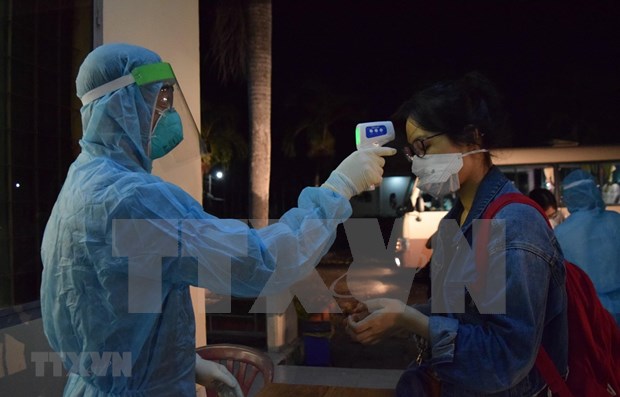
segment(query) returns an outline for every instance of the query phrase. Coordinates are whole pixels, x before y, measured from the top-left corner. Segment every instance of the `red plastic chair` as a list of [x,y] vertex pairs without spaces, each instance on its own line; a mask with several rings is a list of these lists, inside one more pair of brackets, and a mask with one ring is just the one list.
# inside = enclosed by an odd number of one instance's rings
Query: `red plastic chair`
[[[261,373],[263,378],[263,385],[273,382],[274,370],[274,366],[272,361],[267,354],[256,349],[241,345],[229,344],[214,344],[199,348],[195,351],[204,359],[218,362],[224,365],[236,378],[245,396],[247,396],[258,374]],[[217,397],[217,391],[207,390],[207,397]]]

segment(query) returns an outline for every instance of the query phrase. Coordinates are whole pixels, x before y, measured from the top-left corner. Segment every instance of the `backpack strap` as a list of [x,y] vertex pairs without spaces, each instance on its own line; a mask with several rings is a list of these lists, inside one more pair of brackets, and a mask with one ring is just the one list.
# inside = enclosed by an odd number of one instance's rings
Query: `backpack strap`
[[551,226],[548,219],[543,209],[534,201],[528,197],[523,194],[519,193],[507,193],[500,196],[491,202],[487,208],[482,215],[482,219],[493,219],[500,210],[507,205],[513,203],[517,203],[529,205],[535,208],[542,216],[545,221],[550,228]]
[[[477,237],[474,242],[475,246],[474,248],[477,277],[471,285],[472,291],[483,291],[486,285],[486,278],[488,267],[488,252],[487,245],[491,238],[491,226],[488,222],[481,224],[478,230]],[[491,202],[483,213],[481,219],[489,220],[494,218],[499,211],[508,204],[515,203],[521,203],[533,206],[541,213],[544,219],[547,219],[543,210],[532,200],[528,197],[520,193],[507,193],[498,197]],[[548,221],[547,224],[551,227]]]
[[[540,373],[552,392],[564,397],[573,397],[564,380],[559,373],[555,365],[541,343],[536,359],[535,364]],[[517,203],[529,205],[536,209],[541,215],[549,227],[551,226],[547,217],[542,208],[535,202],[528,197],[520,193],[506,193],[492,201],[482,215],[482,219],[493,219],[500,210],[507,205],[513,203]],[[482,241],[488,241],[487,236],[483,236]],[[487,261],[481,261],[482,265]]]
[[573,397],[573,396],[566,383],[559,373],[555,365],[546,351],[541,344],[538,352],[535,363],[537,369],[538,369],[549,388],[552,392],[557,394],[562,397]]

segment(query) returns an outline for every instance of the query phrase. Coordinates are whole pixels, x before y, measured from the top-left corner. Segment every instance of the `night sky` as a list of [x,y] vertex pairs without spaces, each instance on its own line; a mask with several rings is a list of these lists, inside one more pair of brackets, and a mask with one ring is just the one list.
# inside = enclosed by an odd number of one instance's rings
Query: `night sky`
[[[356,122],[386,119],[418,88],[445,78],[458,78],[469,71],[478,70],[494,82],[503,96],[508,118],[506,144],[513,146],[543,145],[553,138],[577,140],[582,144],[619,143],[620,107],[620,2],[563,2],[489,1],[351,1],[347,0],[311,1],[273,0],[273,72],[272,125],[274,166],[291,161],[308,163],[302,152],[292,160],[282,155],[281,140],[306,113],[332,107],[334,116],[330,128],[336,139],[337,154],[328,167],[335,165],[354,148],[353,132]],[[220,85],[208,67],[203,78],[203,96],[209,101],[231,101],[242,107],[246,106],[245,87],[242,83]],[[201,2],[202,32],[206,32],[212,6]],[[284,177],[276,172],[273,178]]]
[[[528,138],[567,138],[571,128],[594,129],[580,124],[590,121],[610,128],[619,124],[598,119],[608,117],[618,122],[620,99],[620,2],[586,2],[582,4],[565,2],[480,1],[472,0],[456,2],[380,1],[312,1],[311,2],[275,1],[273,7],[274,31],[274,102],[296,83],[309,78],[324,82],[334,91],[355,95],[370,119],[388,116],[421,85],[444,78],[458,77],[471,70],[478,70],[494,81],[505,98],[505,105],[511,116],[509,124],[515,129],[515,144],[528,144]],[[601,131],[599,138],[603,141],[611,131]]]

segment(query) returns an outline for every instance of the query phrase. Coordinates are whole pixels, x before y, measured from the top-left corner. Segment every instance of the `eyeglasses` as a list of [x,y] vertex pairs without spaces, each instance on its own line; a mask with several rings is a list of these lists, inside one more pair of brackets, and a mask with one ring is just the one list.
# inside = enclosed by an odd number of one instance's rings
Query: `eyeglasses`
[[174,90],[172,86],[164,85],[160,90],[159,94],[158,94],[156,102],[155,107],[156,112],[161,113],[166,110],[172,108],[173,104],[173,94]]
[[172,108],[173,104],[173,87],[169,85],[165,85],[161,87],[161,88],[156,99],[155,104],[155,108],[152,116],[151,125],[151,132],[154,129],[161,115],[167,110]]
[[438,133],[425,138],[419,138],[415,139],[411,145],[404,148],[405,155],[410,162],[412,161],[414,156],[418,156],[420,158],[425,157],[427,148],[425,142],[435,137],[445,134],[446,133]]

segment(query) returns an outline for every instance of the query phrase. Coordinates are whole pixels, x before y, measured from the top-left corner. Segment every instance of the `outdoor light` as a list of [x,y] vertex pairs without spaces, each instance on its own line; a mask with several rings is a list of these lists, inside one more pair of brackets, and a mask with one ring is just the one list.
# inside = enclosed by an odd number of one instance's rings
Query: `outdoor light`
[[19,188],[21,186],[20,183],[16,183],[15,186],[17,188]]
[[213,173],[208,173],[207,178],[208,185],[207,190],[207,196],[209,200],[218,201],[224,201],[224,199],[222,198],[215,197],[212,193],[212,182],[214,176],[217,180],[221,180],[224,176],[223,172],[218,170],[212,174]]

